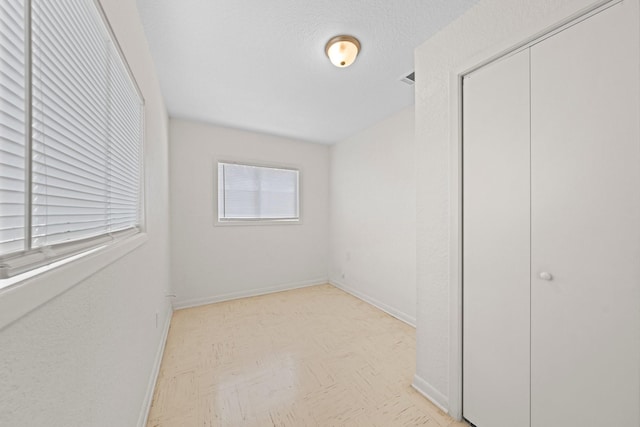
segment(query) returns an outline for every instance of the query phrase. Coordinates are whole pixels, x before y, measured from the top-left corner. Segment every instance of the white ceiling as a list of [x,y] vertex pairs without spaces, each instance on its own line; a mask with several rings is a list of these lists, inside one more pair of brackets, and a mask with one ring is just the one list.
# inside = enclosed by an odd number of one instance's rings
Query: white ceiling
[[[137,0],[169,112],[172,117],[188,118],[220,125],[324,143],[335,143],[414,103],[412,87],[399,80],[413,70],[413,51],[418,45],[465,11],[478,0],[150,0]],[[340,69],[332,65],[323,50],[328,39],[341,34],[349,34],[359,39],[362,46],[360,55],[351,67]]]

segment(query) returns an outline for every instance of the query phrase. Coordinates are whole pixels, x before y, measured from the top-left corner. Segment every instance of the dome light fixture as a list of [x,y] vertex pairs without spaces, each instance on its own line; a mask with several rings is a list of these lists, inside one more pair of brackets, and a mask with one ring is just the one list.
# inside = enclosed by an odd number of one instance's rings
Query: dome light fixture
[[355,37],[347,35],[341,35],[332,38],[326,43],[325,51],[331,62],[336,66],[340,68],[344,68],[350,66],[355,61],[360,49],[360,42]]

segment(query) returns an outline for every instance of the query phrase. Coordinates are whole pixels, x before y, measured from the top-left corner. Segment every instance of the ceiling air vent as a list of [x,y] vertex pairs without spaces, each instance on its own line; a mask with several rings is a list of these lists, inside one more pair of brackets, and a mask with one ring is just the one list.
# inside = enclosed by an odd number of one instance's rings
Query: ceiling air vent
[[412,72],[404,77],[400,80],[409,85],[414,85],[415,81],[415,72]]

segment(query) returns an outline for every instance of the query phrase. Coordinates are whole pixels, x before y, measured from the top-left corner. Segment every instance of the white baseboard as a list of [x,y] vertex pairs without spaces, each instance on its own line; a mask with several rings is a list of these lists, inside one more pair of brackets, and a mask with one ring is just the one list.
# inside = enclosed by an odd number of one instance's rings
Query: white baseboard
[[358,291],[336,280],[331,280],[330,284],[376,307],[394,317],[415,328],[416,326],[416,318],[408,315],[405,313],[392,307]]
[[449,412],[448,408],[449,406],[448,398],[432,386],[426,381],[422,378],[416,374],[413,380],[412,387],[439,408],[443,411],[448,414]]
[[322,278],[305,281],[268,287],[219,295],[208,297],[174,301],[173,306],[175,310],[180,309],[193,307],[231,300],[262,295],[301,288],[325,284],[329,283],[327,278]]
[[165,322],[162,333],[162,338],[157,351],[147,389],[145,397],[138,420],[137,427],[145,427],[147,423],[156,384],[163,356],[167,339],[173,311],[173,310],[170,304],[168,308]]

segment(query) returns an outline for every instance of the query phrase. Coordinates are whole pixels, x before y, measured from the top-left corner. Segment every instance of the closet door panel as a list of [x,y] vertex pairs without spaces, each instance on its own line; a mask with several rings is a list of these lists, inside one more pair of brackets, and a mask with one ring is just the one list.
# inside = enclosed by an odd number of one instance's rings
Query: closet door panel
[[[532,209],[531,420],[534,427],[575,426],[640,426],[640,207],[639,58],[637,2],[626,1],[616,5],[547,39],[531,48]],[[550,273],[551,277],[541,278],[543,272]]]
[[517,427],[529,425],[529,365],[530,235],[529,104],[529,52],[524,51],[490,65],[464,79],[463,205],[463,416],[479,427]]

